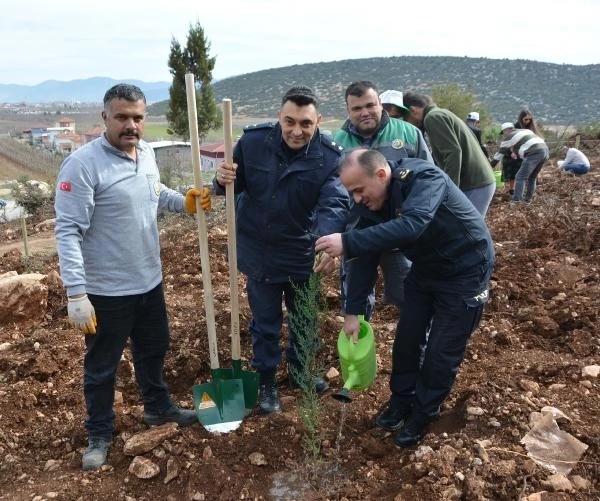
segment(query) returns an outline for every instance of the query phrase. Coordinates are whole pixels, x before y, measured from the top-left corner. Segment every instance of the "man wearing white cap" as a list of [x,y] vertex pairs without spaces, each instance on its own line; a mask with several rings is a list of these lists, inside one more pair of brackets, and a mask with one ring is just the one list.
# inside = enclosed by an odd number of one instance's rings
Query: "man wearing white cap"
[[514,193],[512,197],[512,202],[531,202],[537,187],[537,177],[544,164],[549,158],[549,150],[543,138],[539,136],[529,129],[518,129],[510,130],[505,122],[503,133],[505,137],[501,143],[498,151],[494,156],[494,160],[501,160],[508,157],[522,159],[522,164],[515,176],[515,184]]
[[483,144],[482,140],[481,129],[479,128],[480,114],[477,112],[470,112],[467,117],[466,123],[471,130],[474,134],[478,141],[483,152],[487,158],[489,158],[489,154],[487,149],[485,145]]
[[391,117],[399,119],[403,119],[405,113],[409,111],[403,104],[403,97],[402,92],[395,90],[387,90],[380,94],[380,98],[383,108],[388,114]]
[[[515,177],[522,163],[522,159],[515,155],[514,157],[511,155],[502,155],[502,181],[508,186],[510,196],[514,195]],[[505,137],[514,131],[514,124],[511,122],[506,122],[501,125],[501,134]],[[491,163],[493,167],[498,163],[498,159],[494,158]]]

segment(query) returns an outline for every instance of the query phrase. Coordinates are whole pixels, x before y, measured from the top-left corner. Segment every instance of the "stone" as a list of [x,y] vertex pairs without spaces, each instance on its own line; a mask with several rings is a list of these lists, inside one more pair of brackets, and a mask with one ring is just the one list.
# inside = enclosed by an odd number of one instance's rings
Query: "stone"
[[532,392],[532,394],[536,394],[539,393],[540,388],[538,383],[534,381],[523,379],[519,380],[519,385],[523,390]]
[[154,463],[150,460],[141,456],[135,456],[129,467],[128,471],[134,475],[138,478],[143,479],[149,479],[157,476],[160,472],[159,466]]
[[600,373],[600,365],[589,365],[591,366],[587,366],[582,369],[582,377],[588,377],[597,378]]
[[582,477],[578,475],[573,475],[570,480],[572,485],[576,490],[581,491],[586,491],[592,488],[592,484],[589,480]]
[[567,477],[562,474],[558,473],[556,474],[550,475],[547,479],[541,482],[542,486],[550,489],[554,491],[564,491],[569,492],[573,490],[573,486]]
[[166,440],[176,435],[179,431],[178,425],[175,423],[167,423],[163,425],[154,427],[140,433],[134,435],[125,442],[123,451],[125,455],[132,456],[136,456],[148,452],[156,447]]
[[176,478],[179,474],[179,465],[177,461],[173,458],[169,458],[167,461],[166,470],[166,474],[163,483],[166,484]]
[[249,455],[249,458],[250,464],[257,466],[263,466],[267,465],[267,462],[265,457],[263,453],[258,452],[254,452]]
[[22,322],[31,321],[35,323],[41,322],[44,318],[47,309],[48,289],[46,283],[46,275],[36,273],[20,274],[22,275],[8,273],[3,275],[0,279],[0,325],[12,322]]
[[339,372],[335,367],[331,367],[327,372],[325,376],[327,380],[329,380],[330,381],[339,377]]

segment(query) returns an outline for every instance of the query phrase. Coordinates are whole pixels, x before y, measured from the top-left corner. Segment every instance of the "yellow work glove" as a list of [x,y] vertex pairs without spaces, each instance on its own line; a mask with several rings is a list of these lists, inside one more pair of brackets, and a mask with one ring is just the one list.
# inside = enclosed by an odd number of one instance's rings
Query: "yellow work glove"
[[185,197],[184,207],[186,212],[192,214],[196,214],[196,197],[201,196],[201,206],[204,211],[211,211],[211,195],[210,191],[208,187],[203,187],[202,192],[196,188],[192,188],[187,191]]
[[94,308],[86,295],[78,298],[68,298],[68,315],[71,325],[87,334],[95,334],[97,322]]

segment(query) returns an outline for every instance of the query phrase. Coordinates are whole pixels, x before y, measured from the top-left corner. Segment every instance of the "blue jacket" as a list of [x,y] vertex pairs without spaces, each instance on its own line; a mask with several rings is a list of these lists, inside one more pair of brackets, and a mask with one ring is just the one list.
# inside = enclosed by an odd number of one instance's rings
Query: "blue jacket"
[[[270,283],[279,283],[307,278],[311,274],[314,260],[314,243],[317,236],[344,231],[349,204],[349,194],[341,183],[337,170],[341,149],[318,131],[306,147],[296,152],[289,149],[282,139],[281,127],[277,122],[246,127],[242,136],[234,148],[234,162],[238,165],[236,173],[235,193],[240,193],[236,210],[238,267],[241,271],[254,280]],[[213,183],[217,194],[221,194],[225,191],[214,179]]]
[[364,205],[356,204],[361,215],[357,227],[342,235],[346,264],[348,268],[348,296],[345,311],[354,314],[364,313],[366,298],[371,289],[381,252],[398,248],[412,261],[411,273],[429,280],[437,280],[452,291],[453,283],[460,282],[463,290],[456,292],[477,294],[486,288],[495,259],[491,236],[485,221],[464,194],[441,169],[426,161],[408,158],[391,164],[392,175],[388,190],[388,198],[380,211],[372,212]]

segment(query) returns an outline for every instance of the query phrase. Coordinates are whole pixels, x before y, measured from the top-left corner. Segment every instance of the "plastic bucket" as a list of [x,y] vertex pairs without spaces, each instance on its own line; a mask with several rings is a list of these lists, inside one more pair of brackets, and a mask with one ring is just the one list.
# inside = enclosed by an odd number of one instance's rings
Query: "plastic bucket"
[[494,171],[494,175],[496,184],[496,188],[502,188],[504,187],[504,183],[502,180],[502,172],[500,171]]

